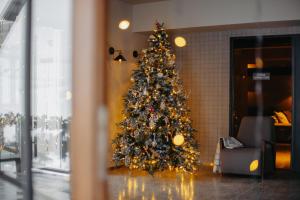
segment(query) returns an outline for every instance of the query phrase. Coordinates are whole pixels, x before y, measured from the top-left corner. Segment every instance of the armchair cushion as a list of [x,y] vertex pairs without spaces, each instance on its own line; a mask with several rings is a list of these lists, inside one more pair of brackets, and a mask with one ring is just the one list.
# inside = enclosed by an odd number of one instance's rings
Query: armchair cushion
[[274,130],[273,121],[271,117],[264,117],[261,116],[257,117],[244,117],[241,122],[237,137],[237,139],[247,146],[250,147],[260,148],[263,140],[267,140],[272,141],[274,136]]

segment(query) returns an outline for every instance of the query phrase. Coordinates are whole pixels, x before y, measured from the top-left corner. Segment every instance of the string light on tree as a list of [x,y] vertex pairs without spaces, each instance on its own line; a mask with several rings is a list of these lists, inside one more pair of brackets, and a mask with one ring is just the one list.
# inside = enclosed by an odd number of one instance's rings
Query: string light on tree
[[199,155],[197,142],[194,138],[194,133],[186,104],[186,95],[183,89],[182,84],[177,73],[175,63],[175,56],[168,40],[168,36],[162,24],[157,23],[154,32],[148,37],[149,47],[141,52],[138,64],[138,68],[134,70],[130,79],[132,84],[124,98],[124,117],[120,124],[121,131],[113,141],[114,148],[113,159],[116,166],[125,166],[131,169],[140,169],[145,170],[152,174],[157,171],[169,169],[182,170],[192,172],[196,170],[199,163]]

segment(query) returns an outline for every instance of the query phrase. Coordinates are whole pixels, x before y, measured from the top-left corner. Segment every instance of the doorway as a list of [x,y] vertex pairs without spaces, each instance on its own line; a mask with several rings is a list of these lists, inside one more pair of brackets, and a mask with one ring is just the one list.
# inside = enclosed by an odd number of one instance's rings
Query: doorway
[[255,115],[271,116],[274,120],[274,125],[275,129],[274,140],[276,143],[276,168],[281,169],[290,169],[293,164],[292,159],[296,153],[292,150],[295,143],[296,133],[296,129],[294,121],[295,112],[294,111],[295,94],[294,90],[296,82],[294,81],[295,77],[294,73],[296,56],[295,51],[296,47],[295,36],[287,35],[284,36],[244,37],[239,37],[231,38],[231,60],[230,115],[230,136],[236,136],[241,120],[245,116],[257,116]]

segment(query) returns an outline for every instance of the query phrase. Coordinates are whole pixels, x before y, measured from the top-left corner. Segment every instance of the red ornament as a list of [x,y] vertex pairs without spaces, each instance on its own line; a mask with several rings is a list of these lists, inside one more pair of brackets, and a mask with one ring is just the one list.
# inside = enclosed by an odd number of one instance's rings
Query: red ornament
[[152,114],[154,112],[154,108],[152,107],[150,107],[149,110]]

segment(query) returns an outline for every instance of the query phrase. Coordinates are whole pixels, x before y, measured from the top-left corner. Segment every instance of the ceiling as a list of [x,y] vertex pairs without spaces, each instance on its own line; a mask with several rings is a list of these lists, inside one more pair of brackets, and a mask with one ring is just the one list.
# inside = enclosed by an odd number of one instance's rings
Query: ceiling
[[124,1],[131,4],[137,4],[148,3],[162,1],[166,1],[164,0],[122,0]]

